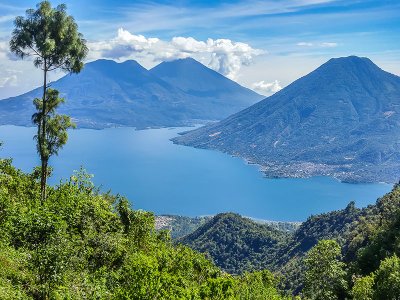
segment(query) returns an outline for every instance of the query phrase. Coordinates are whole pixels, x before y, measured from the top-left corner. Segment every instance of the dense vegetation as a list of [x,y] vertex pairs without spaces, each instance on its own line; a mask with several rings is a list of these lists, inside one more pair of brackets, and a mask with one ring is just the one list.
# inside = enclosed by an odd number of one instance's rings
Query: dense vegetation
[[130,208],[127,200],[118,196],[100,193],[92,184],[89,176],[83,171],[78,172],[67,181],[53,187],[48,187],[48,194],[45,201],[41,202],[39,170],[26,174],[14,168],[9,160],[1,159],[0,164],[0,299],[282,299],[276,288],[278,281],[269,271],[247,273],[236,277],[223,272],[202,255],[182,245],[173,245],[166,231],[156,231],[154,225],[154,216],[150,213]]
[[225,272],[236,274],[257,269],[264,269],[271,266],[268,262],[274,261],[277,252],[285,242],[287,238],[287,234],[266,225],[256,223],[247,218],[245,218],[233,213],[223,213],[216,216],[210,221],[191,234],[179,240],[181,242],[188,245],[192,248],[209,255],[217,265],[221,267]]
[[[219,267],[231,273],[239,274],[246,270],[260,270],[266,268],[285,278],[283,288],[295,294],[302,294],[308,299],[341,299],[354,297],[354,299],[400,299],[400,217],[400,185],[395,185],[392,191],[378,200],[376,204],[362,209],[355,208],[353,201],[344,209],[310,217],[292,234],[282,232],[278,233],[268,226],[262,227],[248,219],[232,214],[220,214],[191,234],[181,239],[182,242],[201,252],[208,254]],[[327,281],[318,282],[318,277]],[[320,273],[324,264],[326,269]],[[326,276],[333,274],[331,280]]]

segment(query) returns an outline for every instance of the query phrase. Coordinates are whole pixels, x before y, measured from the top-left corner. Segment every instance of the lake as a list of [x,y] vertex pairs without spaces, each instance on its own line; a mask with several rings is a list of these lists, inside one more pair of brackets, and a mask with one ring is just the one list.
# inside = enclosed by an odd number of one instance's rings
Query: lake
[[[230,211],[260,219],[290,221],[304,221],[309,215],[343,208],[353,199],[359,208],[375,203],[376,199],[391,190],[392,186],[387,184],[347,184],[328,177],[318,177],[302,179],[265,179],[257,166],[246,164],[242,159],[211,150],[196,149],[173,144],[170,139],[188,128],[168,128],[137,131],[131,128],[111,128],[102,130],[81,129],[70,131],[68,144],[60,151],[59,156],[50,159],[50,165],[54,167],[54,174],[50,180],[50,184],[56,184],[62,179],[68,179],[81,165],[90,173],[95,175],[93,179],[96,185],[100,185],[103,191],[109,190],[127,197],[136,209],[150,210],[158,214],[176,214],[190,216],[208,215]],[[15,166],[25,171],[31,171],[39,162],[33,138],[35,128],[8,126],[0,126],[0,141],[5,142],[0,152],[0,157],[12,157]]]

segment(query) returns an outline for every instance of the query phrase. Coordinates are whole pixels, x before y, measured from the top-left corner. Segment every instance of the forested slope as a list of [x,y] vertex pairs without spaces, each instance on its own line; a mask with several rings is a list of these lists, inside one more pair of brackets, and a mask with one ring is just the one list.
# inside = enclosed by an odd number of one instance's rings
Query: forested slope
[[[400,255],[400,187],[397,183],[390,193],[377,200],[376,204],[360,209],[355,207],[353,201],[344,209],[309,217],[293,234],[275,230],[267,226],[261,226],[253,221],[235,214],[222,214],[218,215],[192,233],[180,239],[181,242],[193,248],[210,256],[215,263],[224,270],[230,273],[239,274],[246,270],[259,270],[267,268],[284,278],[284,289],[298,295],[304,287],[307,272],[306,259],[310,250],[320,242],[326,240],[334,240],[341,248],[341,260],[345,265],[347,277],[347,289],[340,291],[339,299],[350,297],[355,283],[354,278],[358,278],[379,272],[383,262]],[[399,280],[397,287],[400,295],[400,272],[400,267],[395,265],[389,272],[390,276]],[[377,297],[370,299],[393,299]]]

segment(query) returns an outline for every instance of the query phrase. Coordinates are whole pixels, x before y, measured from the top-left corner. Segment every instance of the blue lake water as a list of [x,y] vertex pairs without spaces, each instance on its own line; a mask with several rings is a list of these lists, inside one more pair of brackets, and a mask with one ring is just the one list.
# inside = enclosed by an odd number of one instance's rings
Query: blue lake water
[[[392,186],[385,184],[345,184],[331,178],[319,177],[304,179],[265,179],[256,166],[246,164],[243,160],[215,151],[197,149],[173,144],[170,139],[187,128],[161,129],[153,129],[137,131],[131,128],[113,128],[102,130],[83,129],[70,131],[70,137],[67,145],[60,151],[59,156],[51,159],[50,163],[54,168],[54,173],[50,181],[51,185],[57,183],[62,179],[68,179],[74,170],[80,169],[81,164],[90,173],[95,175],[94,179],[95,185],[101,185],[103,190],[110,190],[125,196],[133,203],[133,207],[152,211],[158,214],[177,214],[191,216],[207,215],[230,211],[257,218],[272,220],[301,221],[306,219],[309,215],[343,208],[353,199],[359,207],[374,203],[376,199],[391,190]],[[34,166],[39,164],[34,141],[35,128],[30,128],[11,126],[0,126],[0,141],[5,142],[0,152],[0,157],[13,157],[15,166],[25,171],[31,171]]]

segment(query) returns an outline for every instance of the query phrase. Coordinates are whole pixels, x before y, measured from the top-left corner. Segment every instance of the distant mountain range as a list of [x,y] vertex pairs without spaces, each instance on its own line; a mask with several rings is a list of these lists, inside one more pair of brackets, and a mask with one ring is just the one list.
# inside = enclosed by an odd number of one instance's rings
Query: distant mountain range
[[[200,121],[220,120],[260,100],[264,97],[246,88],[210,69],[193,59],[189,58],[168,62],[164,62],[149,71],[135,61],[127,61],[120,63],[109,60],[99,60],[86,64],[82,72],[76,75],[67,75],[57,81],[51,83],[51,87],[59,90],[62,96],[66,98],[66,104],[60,108],[60,113],[65,113],[73,117],[78,127],[95,128],[102,128],[116,126],[131,126],[139,128],[191,125]],[[15,125],[32,125],[31,118],[34,108],[32,102],[33,98],[41,96],[41,87],[22,95],[5,99],[0,101],[0,125],[10,124]]]
[[202,148],[214,149],[242,157],[251,162],[259,164],[268,177],[302,177],[323,175],[332,176],[347,182],[397,182],[400,177],[400,78],[382,70],[367,58],[351,56],[330,60],[309,74],[297,80],[279,92],[219,122],[186,133],[174,139],[176,143]]

